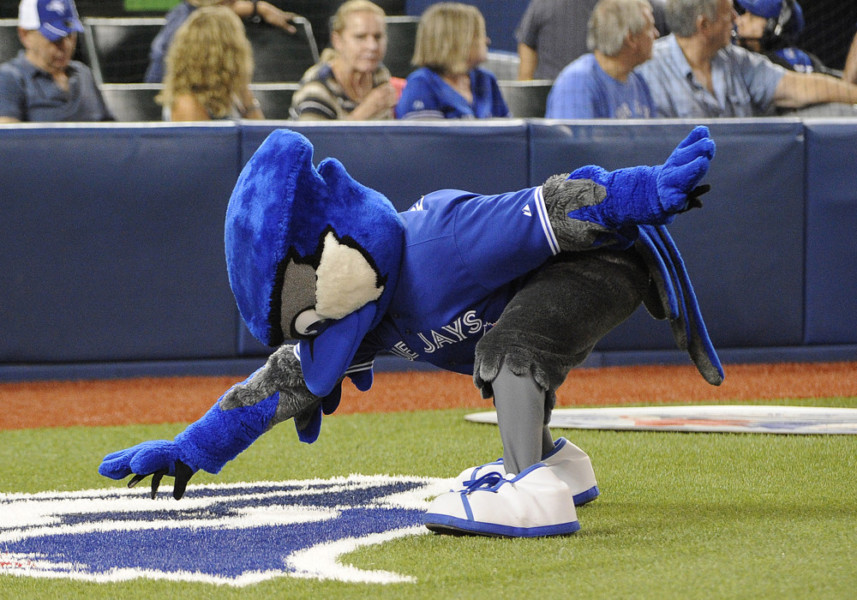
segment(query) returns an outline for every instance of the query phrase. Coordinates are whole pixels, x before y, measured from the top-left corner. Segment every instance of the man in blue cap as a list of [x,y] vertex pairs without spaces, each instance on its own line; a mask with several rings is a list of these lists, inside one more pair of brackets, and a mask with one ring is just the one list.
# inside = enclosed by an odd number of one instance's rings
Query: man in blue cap
[[62,121],[97,121],[114,120],[103,99],[90,69],[81,62],[72,60],[77,43],[77,35],[84,30],[73,0],[22,0],[19,6],[18,35],[24,48],[15,58],[0,65],[0,123],[28,121],[39,122]]
[[736,22],[738,42],[747,49],[764,54],[773,62],[793,71],[832,73],[816,56],[797,47],[796,42],[805,25],[802,8],[796,0],[735,0],[736,9],[739,14]]

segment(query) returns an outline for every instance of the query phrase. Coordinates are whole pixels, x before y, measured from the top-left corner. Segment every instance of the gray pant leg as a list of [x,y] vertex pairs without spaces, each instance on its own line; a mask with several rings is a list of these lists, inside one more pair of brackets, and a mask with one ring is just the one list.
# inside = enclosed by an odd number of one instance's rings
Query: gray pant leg
[[535,273],[508,305],[495,326],[487,332],[477,346],[473,379],[485,398],[494,397],[504,449],[504,461],[507,471],[516,473],[539,461],[544,453],[552,449],[553,441],[547,426],[555,400],[555,391],[562,384],[571,368],[583,362],[601,338],[631,315],[641,303],[649,284],[648,270],[634,251],[593,251],[562,255]]
[[494,404],[497,410],[500,433],[504,449],[504,467],[507,473],[517,473],[540,461],[542,456],[553,448],[553,440],[545,421],[545,392],[530,375],[517,376],[506,367],[502,367],[494,382]]

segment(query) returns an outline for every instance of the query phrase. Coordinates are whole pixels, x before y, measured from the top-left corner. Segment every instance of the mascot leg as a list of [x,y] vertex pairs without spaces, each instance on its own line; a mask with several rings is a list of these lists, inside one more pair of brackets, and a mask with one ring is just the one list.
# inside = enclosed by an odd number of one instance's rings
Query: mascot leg
[[651,284],[646,266],[634,251],[597,251],[563,254],[533,275],[506,308],[494,328],[487,332],[477,347],[473,378],[485,398],[494,397],[504,454],[503,459],[466,470],[455,480],[453,488],[433,501],[425,518],[426,527],[433,530],[522,537],[567,534],[579,528],[574,507],[594,499],[599,493],[589,457],[581,449],[562,437],[554,441],[547,426],[555,400],[555,390],[562,384],[571,368],[582,363],[602,337],[630,316],[641,303]]
[[515,474],[540,461],[543,455],[553,450],[553,441],[545,421],[545,390],[541,388],[529,374],[521,376],[517,375],[504,365],[493,382],[494,394],[494,404],[497,411],[500,434],[504,449],[503,464],[506,473]]

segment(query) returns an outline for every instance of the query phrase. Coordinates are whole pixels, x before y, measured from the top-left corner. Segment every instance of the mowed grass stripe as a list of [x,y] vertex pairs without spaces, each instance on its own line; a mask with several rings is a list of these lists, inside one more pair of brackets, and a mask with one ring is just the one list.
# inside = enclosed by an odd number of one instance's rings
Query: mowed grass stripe
[[[582,530],[569,537],[522,540],[421,535],[355,551],[346,559],[359,568],[388,570],[417,577],[418,583],[384,586],[280,579],[243,589],[139,580],[121,584],[95,584],[0,576],[0,598],[269,598],[493,598],[499,594],[511,598],[575,597],[602,598],[852,598],[857,579],[857,437],[585,431],[556,430],[590,452],[603,496],[578,511]],[[199,473],[191,483],[324,478],[353,473],[407,474],[440,477],[456,475],[463,467],[495,459],[502,452],[496,427],[464,422],[465,410],[326,416],[319,441],[309,446],[298,442],[291,424],[279,425],[215,477]],[[103,454],[149,439],[172,438],[183,425],[49,429],[0,432],[0,492],[28,492],[121,486],[96,475]],[[857,407],[857,397],[781,402],[805,405]]]

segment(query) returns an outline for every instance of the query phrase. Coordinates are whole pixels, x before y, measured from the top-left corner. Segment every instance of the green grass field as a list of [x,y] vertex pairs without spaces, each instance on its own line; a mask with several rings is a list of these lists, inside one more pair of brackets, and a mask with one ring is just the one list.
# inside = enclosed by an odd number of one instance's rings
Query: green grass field
[[[284,577],[246,588],[141,580],[118,584],[81,583],[0,575],[0,599],[140,598],[327,598],[588,598],[773,598],[854,598],[857,587],[857,437],[738,434],[701,434],[556,430],[584,448],[592,457],[602,496],[578,511],[582,531],[562,538],[508,539],[424,535],[408,537],[355,551],[345,559],[361,569],[382,569],[416,577],[417,583],[379,585],[324,582]],[[262,438],[216,477],[200,474],[191,483],[324,478],[353,473],[450,477],[466,466],[486,462],[502,454],[496,427],[464,422],[464,409],[427,412],[326,417],[319,442],[310,446],[298,443],[291,424],[284,424]],[[0,493],[90,489],[123,485],[101,478],[95,471],[103,454],[147,439],[172,438],[182,425],[0,431]],[[822,406],[857,407],[857,398],[778,402]]]

